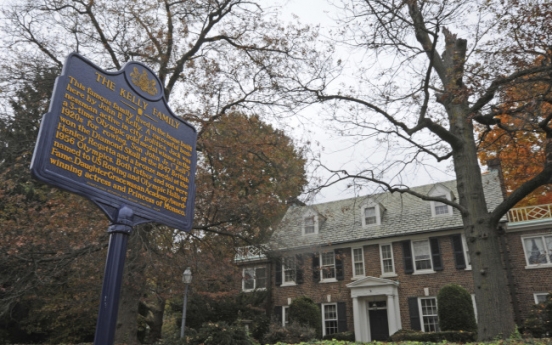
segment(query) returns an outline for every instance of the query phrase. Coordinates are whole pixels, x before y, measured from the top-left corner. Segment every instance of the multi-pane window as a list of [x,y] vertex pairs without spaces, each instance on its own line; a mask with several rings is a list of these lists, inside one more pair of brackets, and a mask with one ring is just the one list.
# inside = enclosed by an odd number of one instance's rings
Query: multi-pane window
[[367,207],[365,208],[364,209],[364,213],[365,225],[377,224],[376,209],[375,207]]
[[548,295],[548,293],[536,293],[534,294],[535,302],[536,304],[545,303]]
[[462,236],[462,241],[465,257],[466,264],[467,268],[471,268],[471,259],[468,247],[465,236],[463,234]]
[[381,253],[382,267],[382,272],[383,274],[387,274],[394,273],[394,265],[393,261],[392,248],[391,244],[384,244],[380,246]]
[[304,234],[314,234],[316,230],[315,227],[315,216],[308,216],[304,218]]
[[425,332],[435,332],[439,331],[438,323],[437,300],[433,296],[429,298],[419,298],[420,304],[420,308],[422,320],[423,330]]
[[329,279],[334,278],[336,277],[335,272],[335,256],[334,252],[328,252],[326,253],[322,253],[321,256],[321,263],[322,279]]
[[551,264],[552,262],[552,234],[547,236],[540,236],[536,237],[524,238],[523,241],[525,252],[526,257],[528,265]]
[[324,335],[330,335],[338,332],[338,325],[337,304],[327,304],[323,306],[323,317],[324,331]]
[[[449,212],[448,205],[441,202],[435,201],[434,203],[435,215],[438,215],[449,214]],[[446,195],[439,195],[437,196],[434,197],[440,198],[447,199]]]
[[429,240],[423,240],[421,241],[413,241],[412,243],[414,260],[415,262],[415,270],[432,270],[431,255]]
[[365,275],[364,262],[363,252],[363,248],[354,248],[353,251],[353,264],[354,276],[363,276]]
[[295,257],[288,257],[283,259],[283,265],[282,269],[283,279],[283,283],[290,283],[295,282],[296,276],[296,268]]
[[266,274],[266,267],[250,267],[243,270],[243,275],[242,288],[244,291],[258,289],[262,289],[266,288],[267,279]]

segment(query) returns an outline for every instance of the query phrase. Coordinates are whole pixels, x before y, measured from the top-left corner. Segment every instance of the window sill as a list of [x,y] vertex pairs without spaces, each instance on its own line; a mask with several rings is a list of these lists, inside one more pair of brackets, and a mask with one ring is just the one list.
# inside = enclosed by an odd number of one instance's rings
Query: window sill
[[367,276],[363,275],[361,276],[354,276],[350,279],[353,281],[359,280],[364,278]]
[[399,276],[395,273],[386,273],[381,275],[380,274],[380,278],[390,278],[397,277]]
[[416,271],[411,274],[414,275],[418,275],[433,274],[437,272],[433,270],[424,270],[422,271]]
[[444,214],[437,214],[439,215],[433,214],[432,216],[433,218],[446,217],[451,216],[454,214],[452,213],[448,213]]
[[279,286],[284,287],[290,286],[294,286],[298,285],[294,282],[285,282],[287,283],[283,283]]
[[333,283],[338,281],[337,279],[333,278],[327,278],[329,279],[324,279],[320,280],[319,284],[320,283]]
[[525,266],[525,269],[533,269],[548,268],[552,268],[552,264],[540,264],[536,265],[529,265]]
[[247,292],[262,291],[266,291],[266,288],[258,288],[256,289],[242,289],[242,292]]

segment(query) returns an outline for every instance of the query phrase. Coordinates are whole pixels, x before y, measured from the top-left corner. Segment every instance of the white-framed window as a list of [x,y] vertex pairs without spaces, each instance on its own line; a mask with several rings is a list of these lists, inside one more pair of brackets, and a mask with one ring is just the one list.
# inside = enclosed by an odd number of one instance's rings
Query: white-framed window
[[418,298],[420,316],[422,331],[427,332],[435,332],[439,331],[438,323],[437,300],[435,297],[428,297],[424,298]]
[[552,234],[546,234],[548,235],[543,235],[528,237],[523,237],[522,240],[527,264],[529,267],[533,266],[533,267],[537,266],[552,267]]
[[476,323],[478,322],[478,318],[477,305],[476,301],[475,294],[471,294],[472,303],[474,311],[474,315]]
[[331,252],[321,253],[320,259],[321,281],[328,280],[332,280],[332,281],[336,279],[335,258],[335,254],[332,250]]
[[[430,201],[431,212],[433,217],[445,216],[453,214],[453,210],[452,206],[450,206],[442,202],[438,201]],[[430,191],[429,196],[439,198],[445,199],[450,201],[454,199],[451,191],[447,188],[441,185],[437,185]]]
[[283,327],[287,327],[289,323],[289,306],[283,306],[282,309],[282,325]]
[[431,253],[430,242],[426,239],[427,240],[412,241],[412,250],[414,263],[414,267],[415,271],[431,271],[433,270],[431,257]]
[[466,267],[465,269],[467,270],[471,270],[471,259],[468,246],[467,243],[466,238],[464,234],[461,234],[462,243],[464,252]]
[[[441,215],[449,214],[448,209],[448,205],[444,203],[438,201],[434,201],[434,211],[436,216]],[[446,195],[439,195],[435,197],[446,199]]]
[[380,204],[375,202],[371,200],[367,200],[361,207],[361,218],[363,227],[367,227],[379,225],[381,224],[381,217],[383,208]]
[[548,295],[549,294],[545,292],[543,293],[534,293],[534,296],[535,304],[538,304],[546,302],[546,300]]
[[392,244],[380,244],[380,255],[381,261],[382,275],[385,276],[395,275],[394,260],[392,248]]
[[323,334],[324,336],[333,334],[338,332],[338,322],[337,303],[331,304],[322,304],[322,312]]
[[256,267],[247,267],[243,269],[242,282],[242,291],[252,291],[258,289],[266,289],[267,279],[267,272],[266,267],[262,266]]
[[365,275],[365,271],[364,256],[363,247],[360,247],[356,248],[352,248],[352,259],[353,273],[353,277],[364,277]]
[[377,224],[376,209],[376,207],[368,207],[364,208],[364,216],[365,224],[368,225]]
[[302,234],[305,235],[309,235],[318,234],[319,227],[319,223],[318,216],[313,210],[309,210],[303,215],[302,222]]
[[296,263],[295,258],[296,257],[293,256],[289,257],[284,257],[282,263],[282,281],[283,285],[295,284],[296,276]]

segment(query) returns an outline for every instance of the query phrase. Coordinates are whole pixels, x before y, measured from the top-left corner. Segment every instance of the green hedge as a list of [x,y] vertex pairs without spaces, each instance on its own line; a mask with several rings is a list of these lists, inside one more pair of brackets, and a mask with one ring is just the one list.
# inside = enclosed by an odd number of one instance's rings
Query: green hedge
[[469,342],[474,342],[478,336],[475,332],[453,331],[429,332],[422,332],[410,330],[400,330],[394,334],[390,337],[391,341],[395,342],[408,341],[431,342],[438,343],[443,341],[464,343]]

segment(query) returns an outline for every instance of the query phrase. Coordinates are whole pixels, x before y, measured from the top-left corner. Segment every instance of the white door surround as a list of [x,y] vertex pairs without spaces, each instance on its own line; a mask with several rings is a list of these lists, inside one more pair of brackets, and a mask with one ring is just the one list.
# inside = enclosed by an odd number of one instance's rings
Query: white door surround
[[370,332],[368,310],[368,303],[372,301],[378,301],[385,300],[387,305],[387,310],[389,330],[390,336],[402,328],[400,315],[400,311],[398,297],[398,288],[399,282],[387,279],[372,277],[368,276],[346,285],[351,289],[351,296],[353,300],[353,311],[355,338],[356,342],[368,342],[372,341]]

